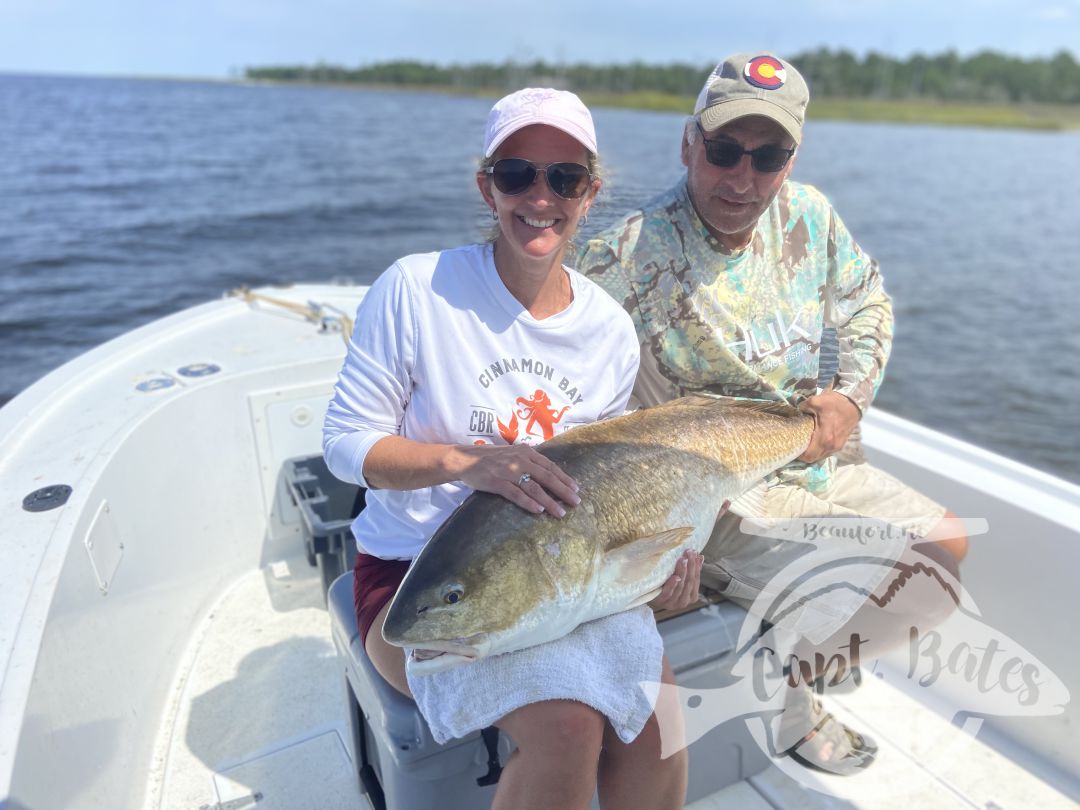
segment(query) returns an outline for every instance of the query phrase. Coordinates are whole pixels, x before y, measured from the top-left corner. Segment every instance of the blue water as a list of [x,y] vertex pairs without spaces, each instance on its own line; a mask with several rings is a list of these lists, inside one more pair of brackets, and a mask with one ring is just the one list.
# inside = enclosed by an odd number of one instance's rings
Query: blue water
[[[488,221],[472,178],[489,101],[423,93],[0,75],[0,404],[48,371],[110,337],[238,286],[340,279],[370,281],[399,255],[476,240]],[[1080,175],[1080,134],[810,122],[793,177],[823,189],[863,247],[880,260],[897,315],[897,340],[878,404],[885,409],[1080,483],[1080,377],[1073,368],[1080,348],[1075,311],[1080,307],[1080,232],[1074,179]],[[594,111],[609,182],[586,227],[596,230],[679,177],[680,115],[602,109]]]

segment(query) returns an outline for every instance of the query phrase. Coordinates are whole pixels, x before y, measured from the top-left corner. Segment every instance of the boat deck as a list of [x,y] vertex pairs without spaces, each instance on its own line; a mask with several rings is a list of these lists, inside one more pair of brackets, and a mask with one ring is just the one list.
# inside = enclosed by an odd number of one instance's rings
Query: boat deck
[[[343,672],[331,640],[328,615],[319,596],[319,572],[300,555],[247,573],[227,590],[192,637],[158,737],[146,804],[148,808],[296,810],[333,810],[368,806],[357,786],[349,748]],[[694,810],[727,810],[731,808],[965,808],[1076,807],[1075,803],[1024,767],[972,736],[959,732],[929,707],[876,678],[868,677],[856,691],[826,698],[833,713],[875,737],[881,749],[875,766],[853,779],[804,773],[801,785],[776,767],[686,806]],[[824,793],[805,789],[804,783],[819,787]],[[923,740],[917,747],[897,741]]]

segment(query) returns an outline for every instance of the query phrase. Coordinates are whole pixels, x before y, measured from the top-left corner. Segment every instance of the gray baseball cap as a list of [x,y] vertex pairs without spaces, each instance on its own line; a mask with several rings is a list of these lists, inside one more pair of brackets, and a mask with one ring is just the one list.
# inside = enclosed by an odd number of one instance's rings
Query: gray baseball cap
[[694,114],[699,116],[703,129],[711,131],[744,116],[758,115],[773,119],[788,132],[797,144],[801,142],[802,128],[809,99],[809,90],[803,77],[790,63],[771,54],[766,53],[757,55],[739,54],[728,57],[714,69],[707,79],[695,105]]

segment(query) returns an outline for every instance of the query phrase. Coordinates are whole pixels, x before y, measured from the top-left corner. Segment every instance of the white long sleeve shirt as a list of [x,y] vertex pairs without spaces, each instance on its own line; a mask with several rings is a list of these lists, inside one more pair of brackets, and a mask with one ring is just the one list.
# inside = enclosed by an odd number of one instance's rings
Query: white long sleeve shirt
[[[472,245],[436,253],[407,256],[393,264],[372,286],[358,309],[356,325],[325,421],[323,450],[330,469],[340,479],[366,486],[362,465],[372,446],[385,436],[398,435],[420,442],[471,444],[539,443],[566,429],[623,413],[633,386],[639,361],[638,342],[630,316],[599,287],[567,267],[574,298],[568,309],[541,321],[532,317],[506,288],[497,274],[490,245]],[[471,490],[459,481],[408,491],[369,489],[366,508],[352,524],[360,550],[382,558],[411,559]]]

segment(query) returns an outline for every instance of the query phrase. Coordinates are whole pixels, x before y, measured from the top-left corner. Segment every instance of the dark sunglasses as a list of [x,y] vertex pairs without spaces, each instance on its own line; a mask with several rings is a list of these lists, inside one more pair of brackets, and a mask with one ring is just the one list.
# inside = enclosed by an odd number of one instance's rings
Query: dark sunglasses
[[764,145],[752,150],[745,149],[737,142],[730,140],[715,140],[707,138],[700,122],[696,121],[697,126],[702,136],[705,147],[706,160],[711,164],[723,168],[730,168],[737,165],[744,154],[750,156],[753,169],[761,173],[776,173],[783,169],[795,152],[795,148],[787,149],[774,145]]
[[549,188],[558,196],[565,199],[576,199],[581,197],[589,187],[592,177],[587,167],[573,162],[559,162],[547,164],[542,166],[521,158],[506,158],[497,161],[485,170],[499,191],[507,195],[517,195],[526,191],[535,181],[540,172],[544,172]]

